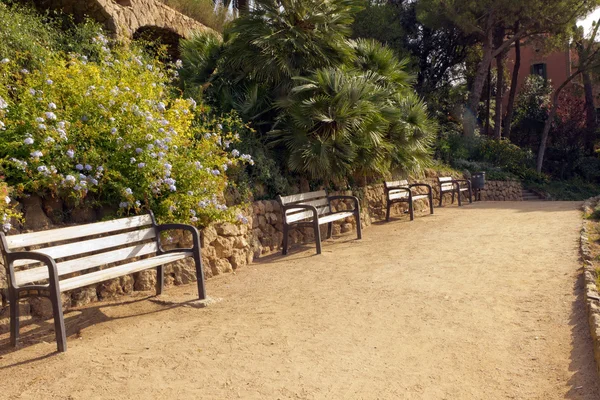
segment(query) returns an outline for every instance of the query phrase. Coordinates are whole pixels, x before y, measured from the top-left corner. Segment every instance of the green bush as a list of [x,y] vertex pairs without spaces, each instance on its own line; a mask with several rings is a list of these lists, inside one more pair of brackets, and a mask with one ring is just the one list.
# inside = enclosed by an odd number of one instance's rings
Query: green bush
[[74,23],[72,17],[56,12],[49,13],[42,16],[32,9],[10,2],[4,3],[0,2],[0,59],[9,59],[17,62],[20,68],[31,70],[42,68],[46,59],[60,52],[66,53],[73,52],[86,56],[91,60],[98,60],[102,54],[99,47],[93,43],[93,38],[100,29],[98,24],[89,20],[79,24]]
[[488,179],[494,179],[490,176],[495,176],[500,180],[513,179],[530,180],[539,180],[540,176],[534,171],[534,157],[531,151],[522,149],[505,139],[501,140],[495,140],[484,136],[464,137],[460,132],[452,131],[441,135],[437,144],[437,154],[441,159],[458,169],[464,169],[465,162],[473,163],[470,166],[486,172]]
[[579,178],[566,181],[531,181],[524,182],[526,187],[544,195],[550,200],[573,201],[582,201],[600,194],[600,185],[584,181]]
[[217,219],[235,219],[235,210],[226,208],[222,195],[227,185],[226,171],[243,162],[252,162],[250,157],[235,148],[239,135],[223,128],[218,119],[208,120],[202,117],[207,111],[192,100],[173,97],[169,86],[175,73],[135,49],[111,48],[107,39],[99,32],[92,43],[103,56],[100,62],[90,61],[88,57],[71,53],[66,59],[56,52],[46,56],[41,69],[29,71],[20,68],[19,58],[0,63],[0,106],[3,110],[0,149],[0,157],[7,183],[15,187],[20,194],[28,193],[51,194],[67,200],[73,205],[83,203],[119,206],[121,215],[152,208],[160,219],[191,222],[203,225]]
[[413,91],[414,77],[407,72],[406,62],[399,60],[391,49],[373,40],[350,40],[350,24],[364,2],[359,0],[299,0],[282,4],[266,0],[253,1],[254,8],[231,22],[222,38],[210,33],[204,33],[181,44],[183,64],[182,75],[183,86],[187,93],[201,92],[219,112],[226,113],[233,109],[256,130],[254,144],[273,146],[265,155],[264,160],[275,160],[277,165],[270,165],[257,175],[271,180],[265,184],[271,188],[286,189],[281,180],[274,182],[269,173],[278,170],[320,183],[346,186],[351,182],[364,183],[374,176],[378,177],[394,172],[418,172],[431,163],[431,147],[437,128],[424,103]]

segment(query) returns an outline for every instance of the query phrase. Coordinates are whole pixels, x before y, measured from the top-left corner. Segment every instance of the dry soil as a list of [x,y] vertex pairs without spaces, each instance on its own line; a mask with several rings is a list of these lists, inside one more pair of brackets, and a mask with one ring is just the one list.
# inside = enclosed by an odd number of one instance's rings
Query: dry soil
[[271,256],[233,274],[207,281],[207,289],[214,302],[204,309],[194,302],[195,285],[168,288],[158,299],[142,295],[96,304],[67,313],[68,353],[56,354],[51,322],[25,321],[22,344],[16,350],[7,346],[8,334],[0,334],[0,398],[73,399],[538,399],[600,399],[599,388],[582,297],[582,284],[577,239],[582,219],[576,202],[484,202],[458,208],[454,206],[436,209],[436,215],[420,215],[411,223],[405,217],[369,227],[360,242],[348,235],[325,243],[323,256],[315,256],[313,247],[295,248],[288,257]]

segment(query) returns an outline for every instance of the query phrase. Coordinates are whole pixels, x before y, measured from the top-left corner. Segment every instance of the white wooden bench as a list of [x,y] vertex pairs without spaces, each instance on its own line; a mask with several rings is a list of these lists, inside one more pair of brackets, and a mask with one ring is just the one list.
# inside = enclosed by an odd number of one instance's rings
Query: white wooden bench
[[[354,196],[328,196],[325,190],[310,192],[286,196],[278,196],[278,200],[282,207],[283,219],[283,247],[282,254],[287,255],[288,245],[289,228],[297,226],[310,226],[314,228],[314,232],[316,244],[317,254],[321,254],[321,238],[319,226],[324,224],[328,224],[327,238],[332,237],[333,222],[353,216],[355,219],[357,230],[357,238],[361,240],[362,236],[360,217],[360,207],[358,199]],[[354,209],[347,211],[333,212],[331,206],[331,200],[352,200],[354,203]]]
[[[430,214],[434,214],[432,189],[430,185],[422,183],[409,184],[407,180],[400,180],[396,181],[388,181],[384,182],[387,204],[386,217],[386,221],[390,221],[390,213],[393,203],[404,202],[408,203],[410,217],[410,221],[414,220],[414,202],[418,200],[428,199],[430,211]],[[412,191],[417,187],[426,187],[428,191],[427,194],[420,194]]]
[[442,206],[443,195],[446,193],[451,193],[452,197],[452,202],[454,204],[455,194],[458,199],[458,205],[461,206],[461,193],[468,194],[469,203],[472,203],[472,194],[471,183],[469,180],[461,179],[455,179],[451,177],[438,177],[439,191],[439,206]]
[[[48,297],[52,304],[57,345],[59,353],[66,351],[66,335],[60,293],[156,267],[157,275],[156,293],[161,294],[164,287],[164,264],[190,257],[195,261],[199,299],[206,299],[201,256],[200,237],[197,229],[191,225],[177,224],[157,225],[152,213],[127,218],[50,230],[6,236],[0,231],[0,242],[8,277],[8,297],[10,305],[10,336],[12,345],[16,346],[19,334],[19,310],[18,303],[20,299],[35,296]],[[169,230],[185,230],[192,234],[193,248],[164,250],[161,244],[160,233]],[[144,259],[130,260],[144,255]],[[26,250],[34,246],[36,250]]]

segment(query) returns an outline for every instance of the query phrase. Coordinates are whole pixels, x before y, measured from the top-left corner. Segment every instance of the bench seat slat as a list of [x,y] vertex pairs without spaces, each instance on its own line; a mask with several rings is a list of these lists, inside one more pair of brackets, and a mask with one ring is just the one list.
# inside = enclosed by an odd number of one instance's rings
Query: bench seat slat
[[[109,236],[61,245],[35,250],[37,252],[45,254],[55,259],[69,256],[73,256],[106,249],[122,245],[130,244],[156,238],[155,228],[146,228],[130,232]],[[33,260],[19,260],[14,263],[14,266],[20,266],[38,263],[38,261]]]
[[[157,245],[155,241],[138,245],[85,257],[63,262],[57,264],[58,273],[59,277],[75,272],[77,272],[104,265],[136,257],[154,253],[157,251]],[[15,272],[16,285],[18,286],[34,282],[42,281],[48,279],[48,269],[46,265]]]
[[176,253],[164,254],[158,256],[125,264],[99,271],[94,272],[60,281],[60,291],[63,292],[105,281],[144,270],[189,257],[193,256],[193,252],[180,252]]
[[400,192],[398,192],[392,193],[390,191],[389,198],[390,200],[403,199],[408,199],[408,192],[404,191]]
[[89,236],[145,226],[152,225],[152,217],[148,214],[102,222],[56,229],[49,231],[41,231],[16,235],[5,236],[9,249],[12,249],[43,244],[51,242],[55,242],[85,237]]
[[325,224],[334,221],[341,219],[342,219],[353,216],[355,214],[352,212],[339,212],[341,213],[336,213],[328,215],[323,217],[319,217],[319,225]]
[[413,195],[412,198],[414,200],[425,199],[429,197],[428,195],[424,194],[420,195]]
[[409,185],[408,181],[406,180],[399,180],[395,181],[387,181],[385,182],[385,186],[390,189],[396,187],[408,187]]
[[[313,215],[314,215],[312,210],[302,210],[302,211],[290,214],[286,214],[286,219],[287,223],[297,222],[306,219],[312,219]],[[329,206],[326,207],[317,208],[317,214],[320,216],[330,212]]]
[[309,200],[315,199],[323,197],[327,198],[327,194],[325,190],[310,192],[280,197],[282,204],[285,205],[301,202],[304,204],[304,201]]

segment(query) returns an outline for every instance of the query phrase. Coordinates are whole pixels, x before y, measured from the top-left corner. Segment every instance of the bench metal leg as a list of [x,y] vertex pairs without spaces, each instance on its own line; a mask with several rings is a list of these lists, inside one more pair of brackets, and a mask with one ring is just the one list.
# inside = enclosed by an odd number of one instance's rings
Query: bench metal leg
[[469,199],[469,203],[470,203],[474,202],[472,200],[472,190],[470,186],[470,184],[468,189]]
[[314,220],[316,221],[313,223],[315,239],[316,243],[317,254],[321,254],[322,253],[321,242],[321,236],[318,220]]
[[13,290],[9,290],[10,316],[10,342],[13,347],[16,347],[18,341],[19,333],[19,309],[18,294]]
[[287,255],[288,247],[289,225],[288,227],[288,225],[284,223],[283,226],[283,238],[282,251],[282,255]]
[[206,293],[205,286],[204,275],[201,256],[199,242],[195,247],[194,258],[196,269],[196,274],[198,291],[199,299],[202,300],[206,299]]
[[55,330],[56,339],[57,343],[57,348],[59,352],[65,352],[67,348],[66,341],[66,331],[64,321],[64,317],[62,307],[62,303],[60,291],[58,287],[51,285],[50,292],[50,299],[52,304]]
[[458,202],[458,206],[462,206],[461,199],[461,193],[459,190],[457,194]]
[[409,200],[408,203],[410,218],[411,221],[415,220],[414,219],[414,208],[413,201],[411,200]]
[[388,202],[387,204],[386,217],[386,221],[389,222],[390,218],[390,214],[391,210],[392,202]]
[[333,226],[333,222],[329,222],[328,224],[327,233],[327,239],[331,239],[332,237]]
[[[453,191],[451,195],[452,195],[452,204],[454,204],[455,200],[455,192]],[[458,200],[459,202],[459,206],[460,204],[460,196]]]
[[157,295],[163,294],[162,293],[164,289],[164,267],[165,266],[161,265],[156,268],[157,273],[156,294]]
[[439,207],[442,207],[443,203],[443,193],[440,188],[439,204]]
[[434,214],[433,197],[431,191],[428,195],[429,204],[430,208],[430,214]]
[[355,218],[357,233],[357,237],[358,239],[362,239],[362,229],[360,217],[360,208],[357,208],[355,211]]

